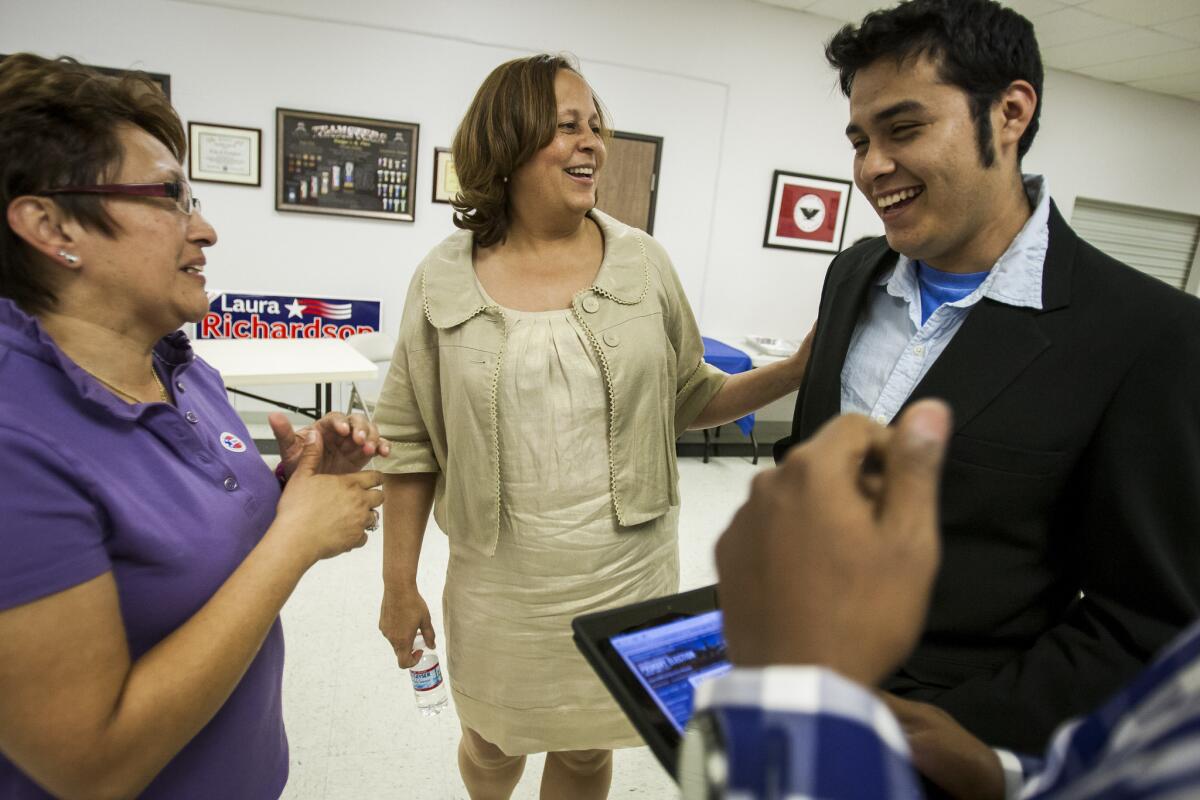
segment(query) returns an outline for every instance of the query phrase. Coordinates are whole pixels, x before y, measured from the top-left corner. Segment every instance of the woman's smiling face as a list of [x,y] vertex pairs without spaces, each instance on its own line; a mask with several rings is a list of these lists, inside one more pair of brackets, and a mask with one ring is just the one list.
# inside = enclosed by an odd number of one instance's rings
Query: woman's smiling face
[[597,178],[605,162],[606,151],[601,132],[601,118],[590,87],[576,72],[560,68],[555,77],[555,90],[557,110],[556,130],[553,139],[510,175],[509,197],[518,216],[542,213],[568,212],[582,216],[595,207]]

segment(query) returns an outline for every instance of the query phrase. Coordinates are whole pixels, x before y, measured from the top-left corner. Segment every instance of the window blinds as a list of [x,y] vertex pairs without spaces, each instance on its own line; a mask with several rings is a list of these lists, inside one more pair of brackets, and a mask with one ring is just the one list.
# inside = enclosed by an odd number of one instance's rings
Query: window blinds
[[1182,290],[1186,288],[1196,253],[1200,222],[1198,217],[1153,209],[1121,205],[1079,197],[1076,201],[1071,224],[1075,231],[1088,242],[1110,256]]

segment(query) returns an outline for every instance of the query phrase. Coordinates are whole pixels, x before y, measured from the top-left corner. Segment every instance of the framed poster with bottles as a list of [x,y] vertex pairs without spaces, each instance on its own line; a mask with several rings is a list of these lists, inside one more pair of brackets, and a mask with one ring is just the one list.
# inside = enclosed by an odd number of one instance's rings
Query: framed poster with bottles
[[416,159],[419,124],[278,108],[276,118],[276,191],[275,206],[277,210],[362,217],[410,222],[415,220]]

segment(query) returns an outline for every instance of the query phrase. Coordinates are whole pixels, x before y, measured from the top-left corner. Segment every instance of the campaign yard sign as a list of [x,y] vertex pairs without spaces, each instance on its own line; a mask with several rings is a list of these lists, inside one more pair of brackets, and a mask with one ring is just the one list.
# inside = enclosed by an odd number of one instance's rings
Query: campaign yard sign
[[196,339],[346,338],[354,334],[381,330],[381,301],[338,298],[321,298],[297,295],[278,295],[220,292],[211,297],[209,311],[196,326]]

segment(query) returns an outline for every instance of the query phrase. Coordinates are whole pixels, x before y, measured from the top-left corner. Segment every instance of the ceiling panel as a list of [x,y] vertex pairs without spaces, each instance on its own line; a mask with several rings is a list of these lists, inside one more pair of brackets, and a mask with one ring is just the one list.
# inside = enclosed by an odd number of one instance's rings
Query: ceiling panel
[[778,6],[795,10],[804,10],[816,0],[758,0],[766,4]]
[[1140,0],[1133,2],[1126,0],[1085,0],[1077,8],[1112,19],[1140,26],[1155,26],[1175,21],[1198,14],[1197,0]]
[[1189,49],[1152,55],[1139,58],[1079,68],[1078,72],[1103,80],[1118,82],[1128,82],[1184,74],[1200,69],[1200,46]]
[[894,5],[893,0],[817,0],[807,7],[808,12],[818,14],[839,20],[857,22],[869,12]]
[[1075,8],[1062,7],[1060,10],[1037,17],[1034,21],[1036,36],[1044,52],[1047,48],[1119,33],[1132,27],[1127,24],[1085,12]]
[[1057,0],[1003,0],[1003,5],[1012,8],[1031,20],[1052,12],[1062,10],[1065,6]]
[[[1192,89],[1191,76],[1200,69],[1200,0],[1000,0],[1034,23],[1045,67],[1077,72],[1095,78],[1200,101],[1200,91]],[[897,0],[758,0],[770,4],[845,22],[857,23],[870,11],[893,5]]]
[[1156,29],[1169,34],[1195,42],[1200,43],[1200,13],[1195,16],[1168,24],[1169,25],[1156,26]]
[[1175,94],[1188,94],[1200,92],[1200,70],[1189,74],[1136,81],[1129,83],[1133,87],[1154,91]]
[[1053,47],[1042,47],[1042,53],[1045,63],[1054,67],[1070,70],[1107,63],[1191,48],[1193,43],[1147,28],[1131,27],[1124,32]]

